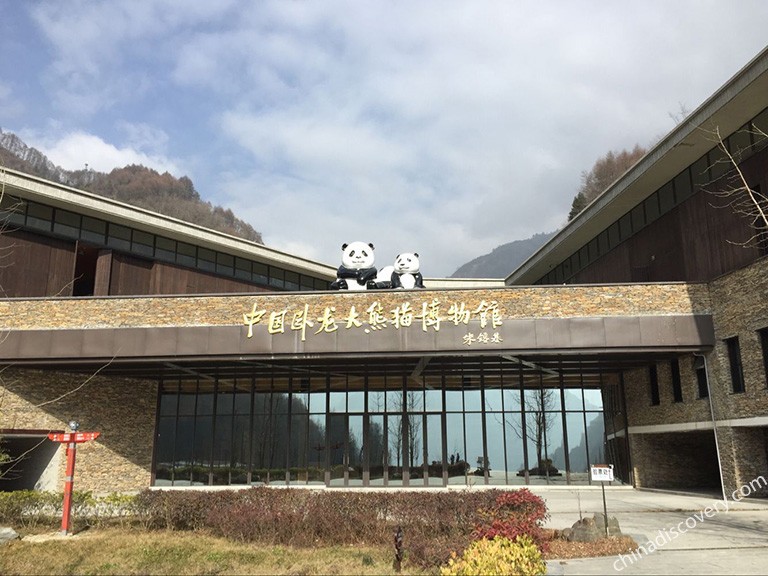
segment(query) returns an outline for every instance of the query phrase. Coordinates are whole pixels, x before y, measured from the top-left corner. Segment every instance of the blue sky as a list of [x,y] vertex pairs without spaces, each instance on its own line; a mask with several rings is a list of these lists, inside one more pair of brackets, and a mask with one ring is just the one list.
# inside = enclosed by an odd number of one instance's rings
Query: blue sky
[[419,252],[424,276],[448,276],[462,264],[507,242],[563,226],[582,175],[607,151],[651,145],[675,126],[672,116],[697,107],[767,45],[768,1],[650,0],[632,3],[596,1],[392,1],[386,2],[187,0],[34,1],[5,2],[0,27],[0,129],[13,132],[67,170],[89,166],[103,172],[135,162],[192,179],[203,199],[228,207],[261,232],[266,245],[335,266],[340,263],[341,243],[359,240],[375,243],[377,266],[390,265],[398,252]]

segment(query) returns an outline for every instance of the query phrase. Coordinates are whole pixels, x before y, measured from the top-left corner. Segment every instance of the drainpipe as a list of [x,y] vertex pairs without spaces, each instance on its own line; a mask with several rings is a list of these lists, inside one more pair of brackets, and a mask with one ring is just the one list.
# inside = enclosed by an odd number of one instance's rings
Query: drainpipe
[[717,426],[714,411],[712,390],[711,390],[707,359],[705,355],[694,353],[694,356],[702,359],[705,372],[705,376],[707,385],[707,390],[714,435],[719,472],[720,476],[723,501],[727,501],[726,491],[724,481],[722,465],[717,430]]

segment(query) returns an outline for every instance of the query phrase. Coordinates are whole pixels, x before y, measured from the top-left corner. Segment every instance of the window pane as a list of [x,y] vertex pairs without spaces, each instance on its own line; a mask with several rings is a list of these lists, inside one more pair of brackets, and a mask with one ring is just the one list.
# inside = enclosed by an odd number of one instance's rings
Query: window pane
[[627,239],[632,236],[632,225],[631,214],[627,213],[621,218],[619,222],[620,232],[620,240],[623,241]]
[[99,244],[105,244],[106,240],[106,230],[107,226],[105,221],[93,218],[87,216],[83,216],[81,226],[81,239]]
[[278,288],[284,288],[284,270],[278,268],[270,267],[269,285]]
[[763,328],[758,331],[761,346],[763,366],[764,374],[766,385],[768,385],[768,328]]
[[739,393],[744,392],[744,381],[739,341],[737,336],[725,340],[729,361],[732,385],[732,391],[735,393]]
[[234,275],[234,257],[230,255],[221,253],[217,253],[216,258],[216,272],[219,274],[231,276]]
[[736,132],[728,137],[727,142],[730,153],[736,158],[738,163],[742,159],[749,153],[751,146],[751,141],[750,126],[746,125]]
[[288,290],[299,290],[299,274],[291,271],[285,271],[285,288]]
[[192,245],[181,242],[177,242],[177,256],[176,262],[181,265],[185,266],[194,267],[196,266],[196,247]]
[[264,264],[253,262],[253,281],[266,285],[268,282],[268,266]]
[[704,155],[692,165],[690,169],[694,193],[699,191],[700,187],[710,182],[710,179],[708,169],[709,168],[708,163],[707,155]]
[[21,200],[8,194],[3,194],[0,198],[0,222],[12,226],[23,226],[25,219],[25,211],[26,207],[25,203]]
[[251,261],[241,258],[237,257],[235,259],[235,277],[241,279],[245,280],[250,281],[252,277],[251,270]]
[[142,231],[134,230],[132,236],[132,245],[131,250],[133,253],[145,256],[152,257],[154,253],[154,235]]
[[636,232],[640,230],[644,227],[646,223],[644,206],[642,203],[637,206],[633,208],[630,214],[631,215],[632,227],[633,231]]
[[687,168],[674,179],[675,196],[678,203],[679,203],[691,196],[692,192],[691,180],[690,176],[690,172]]
[[661,215],[671,210],[675,205],[675,197],[672,183],[669,182],[658,191],[659,197]]
[[598,239],[598,246],[599,252],[601,256],[606,254],[610,249],[608,238],[608,231],[606,230],[599,234]]
[[646,220],[648,224],[654,221],[658,218],[660,214],[659,199],[658,193],[655,193],[644,201]]
[[198,261],[197,266],[202,270],[206,271],[215,272],[216,267],[215,264],[216,253],[211,250],[203,248],[198,248]]
[[51,231],[53,216],[53,212],[52,208],[31,202],[27,206],[27,226],[44,231]]
[[167,238],[157,237],[156,239],[155,256],[159,259],[171,262],[175,262],[176,256],[176,242]]
[[301,275],[300,280],[301,290],[314,290],[314,279],[305,275]]
[[608,229],[608,238],[609,248],[611,249],[615,247],[620,243],[619,224],[618,222],[614,222]]
[[110,223],[108,230],[109,236],[107,242],[108,246],[121,250],[130,250],[131,240],[131,230],[126,227]]
[[57,209],[55,213],[55,220],[53,229],[55,233],[61,234],[73,238],[79,238],[80,216],[76,214],[62,210]]

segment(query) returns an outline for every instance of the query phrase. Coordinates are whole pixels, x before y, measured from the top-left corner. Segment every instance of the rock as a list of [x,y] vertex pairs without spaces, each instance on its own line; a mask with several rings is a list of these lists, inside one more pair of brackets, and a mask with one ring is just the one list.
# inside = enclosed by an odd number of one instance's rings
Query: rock
[[18,539],[19,535],[16,531],[9,527],[0,527],[0,545],[6,544],[12,540]]
[[[605,538],[606,534],[605,529],[605,515],[598,513],[591,518],[587,517],[574,523],[567,537],[567,541],[586,542],[593,542]],[[608,517],[608,536],[622,536],[618,521],[615,517]]]
[[[608,533],[610,537],[617,536],[621,536],[622,534],[617,518],[609,516],[608,519]],[[594,516],[595,523],[602,532],[605,533],[605,515],[601,513],[596,513]]]

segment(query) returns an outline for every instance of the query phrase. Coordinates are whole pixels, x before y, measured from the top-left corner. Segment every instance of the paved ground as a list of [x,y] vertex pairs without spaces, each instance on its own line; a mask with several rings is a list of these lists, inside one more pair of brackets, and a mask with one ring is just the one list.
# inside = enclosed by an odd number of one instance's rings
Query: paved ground
[[[557,575],[602,574],[652,575],[659,574],[768,574],[768,499],[747,499],[740,502],[729,501],[726,505],[718,494],[694,495],[668,492],[637,490],[625,487],[607,487],[605,492],[608,515],[617,517],[623,533],[631,536],[646,549],[633,555],[548,562],[548,573]],[[560,529],[571,526],[582,515],[586,517],[603,510],[601,487],[563,488],[540,487],[532,486],[531,490],[546,499],[551,517],[546,526]]]

